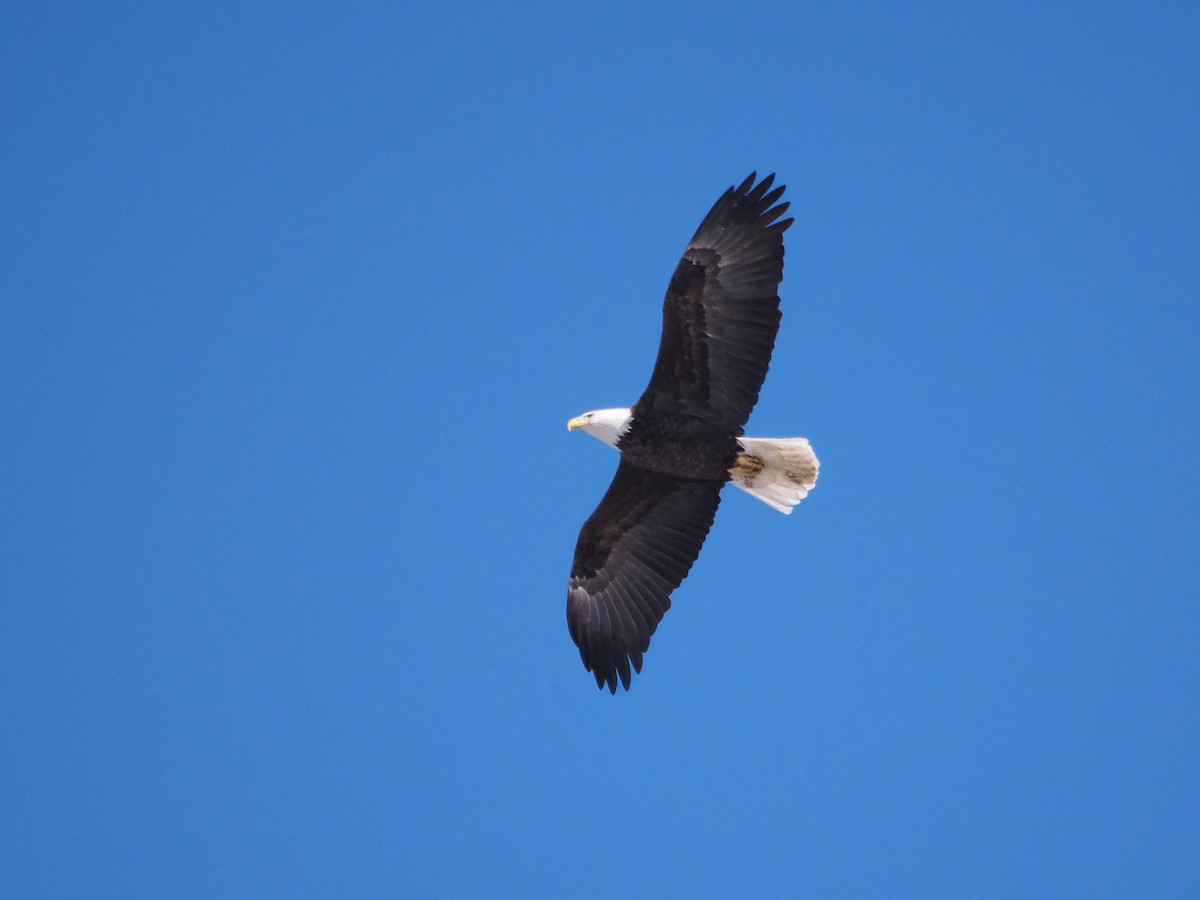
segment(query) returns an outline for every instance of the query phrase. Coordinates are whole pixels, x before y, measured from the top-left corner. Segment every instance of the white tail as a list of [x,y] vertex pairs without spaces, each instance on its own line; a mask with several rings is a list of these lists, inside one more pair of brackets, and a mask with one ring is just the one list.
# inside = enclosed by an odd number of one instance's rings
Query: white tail
[[730,469],[732,483],[784,514],[790,514],[792,510],[815,487],[820,463],[806,438],[748,438],[744,437],[740,439],[742,451],[734,468]]

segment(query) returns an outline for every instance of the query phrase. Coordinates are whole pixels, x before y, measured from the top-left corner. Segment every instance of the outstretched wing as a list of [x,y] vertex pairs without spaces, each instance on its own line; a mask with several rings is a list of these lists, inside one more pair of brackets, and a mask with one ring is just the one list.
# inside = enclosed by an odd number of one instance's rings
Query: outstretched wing
[[683,255],[670,282],[664,304],[662,338],[650,384],[633,409],[634,419],[657,415],[695,417],[739,437],[754,406],[767,371],[780,321],[778,286],[782,278],[784,253],[783,234],[793,219],[778,220],[790,204],[773,205],[783,195],[783,185],[770,191],[773,174],[756,184],[753,172],[740,186],[727,190],[705,217]]
[[568,627],[586,668],[593,673],[600,689],[606,685],[615,694],[618,677],[627,690],[630,684],[630,664],[639,673],[651,637],[669,607],[671,593],[682,582],[699,553],[716,514],[723,482],[682,480],[640,468],[622,459],[610,488],[580,532],[569,584],[567,610]]

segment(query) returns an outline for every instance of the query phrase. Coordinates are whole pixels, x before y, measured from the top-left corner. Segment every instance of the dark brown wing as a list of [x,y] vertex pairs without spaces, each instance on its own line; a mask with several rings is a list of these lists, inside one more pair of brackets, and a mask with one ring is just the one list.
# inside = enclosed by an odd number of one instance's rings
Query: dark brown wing
[[633,409],[635,419],[655,415],[695,417],[722,429],[725,433],[739,436],[754,406],[767,371],[780,321],[778,286],[782,278],[784,252],[783,233],[794,220],[775,221],[787,210],[788,202],[773,206],[785,190],[783,186],[770,190],[773,174],[755,185],[753,173],[739,187],[728,189],[707,214],[688,246],[672,278],[665,298],[661,344],[650,383]]
[[615,694],[618,677],[627,690],[630,684],[630,665],[639,672],[652,635],[669,607],[671,593],[682,582],[699,553],[716,514],[723,482],[682,480],[645,470],[622,459],[608,492],[583,527],[578,540],[569,585],[567,611],[568,626],[586,668],[593,673],[600,689],[606,685]]

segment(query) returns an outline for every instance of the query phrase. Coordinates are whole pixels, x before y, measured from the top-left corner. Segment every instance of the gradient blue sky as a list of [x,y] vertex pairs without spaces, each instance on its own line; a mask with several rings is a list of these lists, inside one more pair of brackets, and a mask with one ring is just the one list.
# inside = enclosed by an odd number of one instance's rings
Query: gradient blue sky
[[[1200,353],[1200,14],[1194,4],[716,4],[624,4],[8,4],[0,17],[0,377],[0,586],[0,894],[6,897],[578,896],[1182,897],[1200,894]],[[809,435],[823,460],[821,485],[790,519],[732,490],[629,695],[599,694],[565,631],[565,584],[576,534],[610,481],[617,457],[564,425],[569,415],[637,399],[657,348],[661,296],[681,248],[716,196],[753,169],[778,172],[792,202],[781,339],[750,433]]]

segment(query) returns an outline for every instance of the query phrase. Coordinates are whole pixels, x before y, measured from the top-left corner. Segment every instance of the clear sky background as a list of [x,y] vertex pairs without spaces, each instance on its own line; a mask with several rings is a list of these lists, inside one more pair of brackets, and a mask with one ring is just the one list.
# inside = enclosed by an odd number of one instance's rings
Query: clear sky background
[[[0,896],[17,897],[579,896],[1193,897],[1200,893],[1200,63],[1200,14],[1194,4],[449,4],[8,4],[0,17],[0,574]],[[565,586],[577,531],[603,494],[618,460],[608,447],[564,428],[570,415],[635,401],[651,372],[665,284],[687,239],[718,194],[753,170],[777,172],[792,202],[780,341],[750,434],[810,436],[824,463],[818,489],[789,518],[732,489],[629,694],[598,693],[565,629]]]

